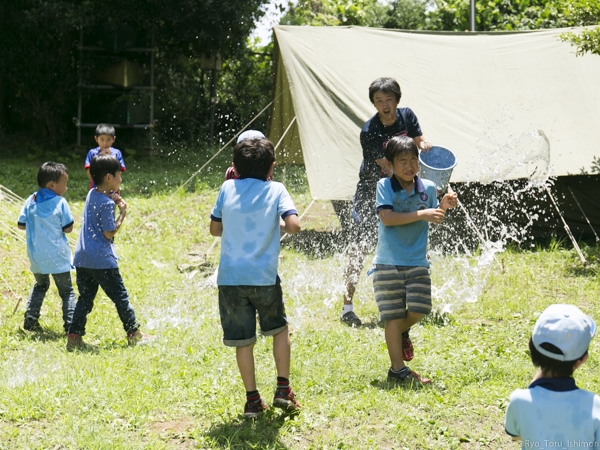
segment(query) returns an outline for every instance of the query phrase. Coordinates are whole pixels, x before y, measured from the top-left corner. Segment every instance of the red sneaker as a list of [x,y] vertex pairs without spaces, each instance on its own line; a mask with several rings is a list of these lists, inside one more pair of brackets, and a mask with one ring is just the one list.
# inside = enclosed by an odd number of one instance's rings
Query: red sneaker
[[290,389],[288,391],[281,389],[277,389],[274,397],[273,404],[274,407],[280,408],[289,412],[294,412],[300,410],[300,404],[296,401],[294,392]]
[[256,418],[261,415],[264,411],[268,409],[267,405],[261,398],[259,402],[246,402],[243,416],[247,419],[252,419]]
[[406,337],[402,339],[402,357],[404,361],[411,361],[414,357],[414,350],[410,337]]

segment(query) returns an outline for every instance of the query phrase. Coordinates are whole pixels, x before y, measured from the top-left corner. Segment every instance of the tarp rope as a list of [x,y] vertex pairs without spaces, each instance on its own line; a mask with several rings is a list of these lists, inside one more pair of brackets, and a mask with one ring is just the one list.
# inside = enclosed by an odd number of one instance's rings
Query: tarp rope
[[595,236],[596,242],[600,242],[600,238],[599,237],[583,209],[575,195],[570,186],[567,186],[576,203],[580,210]]
[[574,247],[578,254],[583,264],[586,266],[587,262],[571,231],[562,214],[552,194],[547,185],[544,185],[545,189],[553,204],[562,221],[564,228],[566,232],[570,238]]
[[175,193],[182,189],[193,179],[209,164],[232,142],[243,132],[263,113],[281,96],[283,92],[279,94],[267,105],[249,122],[222,147],[199,169],[195,173],[191,175],[189,179],[178,188],[174,193]]

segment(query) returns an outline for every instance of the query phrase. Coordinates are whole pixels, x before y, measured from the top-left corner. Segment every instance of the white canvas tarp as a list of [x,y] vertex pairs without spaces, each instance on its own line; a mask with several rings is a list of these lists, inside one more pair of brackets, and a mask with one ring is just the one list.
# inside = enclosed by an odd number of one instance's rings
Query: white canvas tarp
[[359,141],[360,127],[376,112],[368,97],[368,85],[380,76],[395,77],[403,90],[400,106],[409,106],[417,116],[424,134],[433,144],[448,148],[456,154],[458,162],[452,176],[452,182],[477,181],[495,165],[511,168],[500,175],[509,179],[529,176],[532,168],[524,162],[524,155],[531,151],[532,133],[542,129],[550,143],[550,168],[553,175],[579,174],[582,168],[589,170],[595,155],[600,157],[600,55],[575,56],[575,47],[558,39],[561,33],[578,29],[558,29],[518,33],[484,33],[414,32],[357,27],[312,27],[276,26],[274,30],[276,42],[276,86],[269,135],[277,143],[295,116],[296,120],[282,141],[277,161],[305,164],[312,196],[316,199],[351,199],[355,189],[362,153]]

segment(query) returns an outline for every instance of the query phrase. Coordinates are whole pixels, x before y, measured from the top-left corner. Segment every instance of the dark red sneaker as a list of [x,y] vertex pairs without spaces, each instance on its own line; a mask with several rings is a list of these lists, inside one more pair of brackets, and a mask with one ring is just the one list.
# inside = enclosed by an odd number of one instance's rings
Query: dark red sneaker
[[414,357],[414,350],[410,337],[404,337],[402,340],[402,357],[404,361],[411,361]]
[[277,389],[274,398],[273,402],[273,406],[284,410],[290,412],[294,412],[300,410],[300,404],[296,401],[294,392],[290,388],[289,391],[281,389]]
[[256,418],[262,414],[268,407],[262,398],[257,402],[246,402],[243,416],[247,419],[251,419]]

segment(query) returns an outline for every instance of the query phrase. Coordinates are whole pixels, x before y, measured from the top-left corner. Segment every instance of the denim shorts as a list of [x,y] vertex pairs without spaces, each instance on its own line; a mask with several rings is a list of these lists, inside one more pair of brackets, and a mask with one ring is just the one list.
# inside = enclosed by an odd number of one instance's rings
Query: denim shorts
[[384,321],[405,318],[407,310],[414,313],[429,314],[432,308],[431,295],[431,281],[428,267],[422,267],[383,265],[378,264],[375,269],[373,282],[375,297],[380,314],[380,321]]
[[253,344],[256,340],[256,317],[257,313],[262,334],[268,336],[276,335],[287,328],[287,322],[279,277],[277,275],[276,284],[271,286],[235,286],[219,285],[219,308],[222,328],[224,333],[223,342],[226,346],[239,347]]

